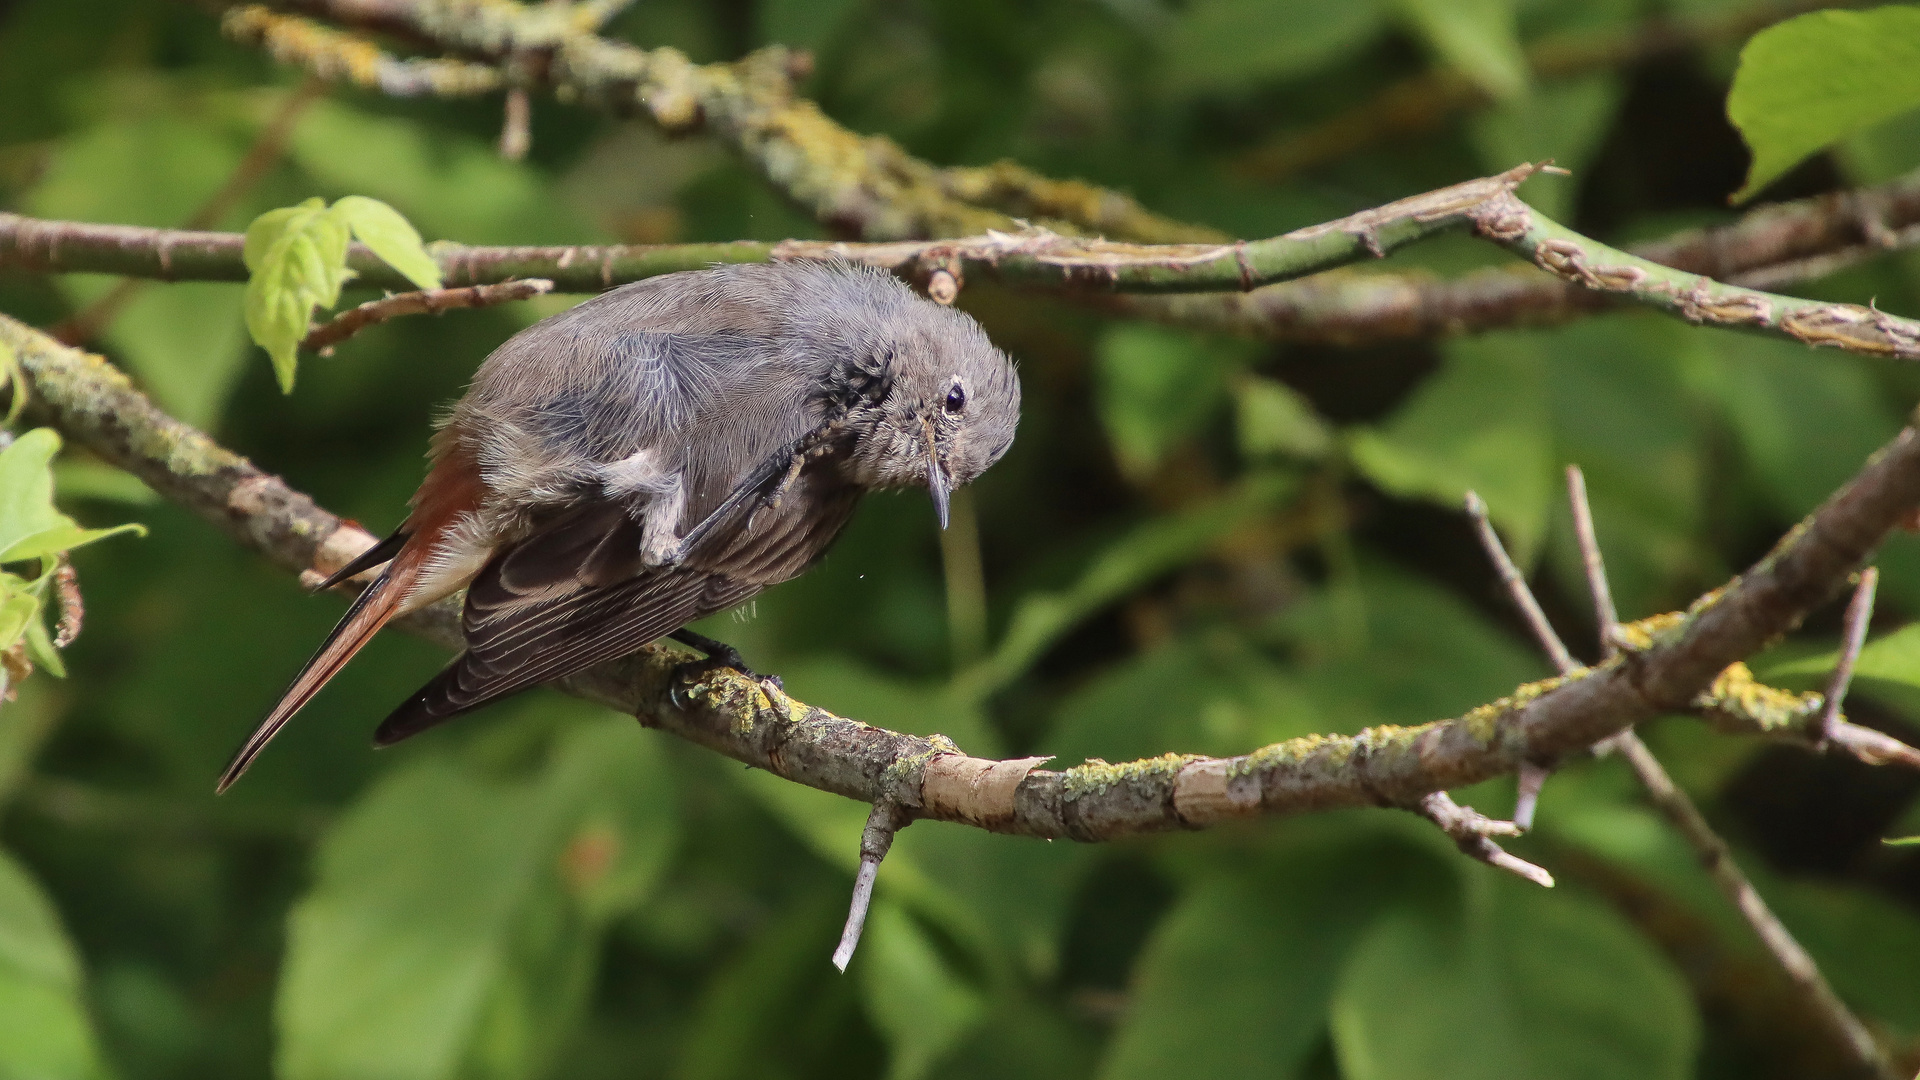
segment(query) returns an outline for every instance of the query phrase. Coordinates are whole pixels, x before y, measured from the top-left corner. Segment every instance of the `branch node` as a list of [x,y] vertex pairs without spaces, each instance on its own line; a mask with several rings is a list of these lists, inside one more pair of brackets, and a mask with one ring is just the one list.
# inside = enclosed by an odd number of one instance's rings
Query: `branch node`
[[896,832],[913,820],[899,804],[883,799],[874,803],[861,837],[859,866],[851,899],[849,914],[840,940],[832,956],[832,962],[840,971],[845,972],[856,949],[863,931],[879,866],[890,848]]

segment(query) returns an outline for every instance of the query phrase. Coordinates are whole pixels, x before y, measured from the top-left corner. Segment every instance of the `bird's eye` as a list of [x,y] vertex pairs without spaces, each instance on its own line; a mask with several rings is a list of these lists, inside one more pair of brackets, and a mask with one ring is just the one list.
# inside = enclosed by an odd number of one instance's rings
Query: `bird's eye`
[[956,383],[949,391],[945,399],[944,406],[946,411],[951,414],[960,412],[964,408],[966,401],[966,395],[961,386]]

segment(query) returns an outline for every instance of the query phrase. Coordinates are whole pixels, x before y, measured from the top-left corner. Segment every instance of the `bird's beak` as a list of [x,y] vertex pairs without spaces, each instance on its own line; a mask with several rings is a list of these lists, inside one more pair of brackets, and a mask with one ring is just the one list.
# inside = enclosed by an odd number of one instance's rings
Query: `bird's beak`
[[941,529],[947,529],[949,521],[950,480],[938,457],[932,424],[923,421],[923,430],[926,442],[928,477],[928,489],[935,506]]

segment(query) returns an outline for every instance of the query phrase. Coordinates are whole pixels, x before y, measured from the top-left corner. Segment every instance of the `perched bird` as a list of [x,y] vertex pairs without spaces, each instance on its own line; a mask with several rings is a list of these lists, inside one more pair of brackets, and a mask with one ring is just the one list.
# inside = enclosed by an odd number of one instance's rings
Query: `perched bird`
[[467,649],[377,727],[375,744],[388,745],[505,696],[629,653],[664,635],[687,641],[721,663],[742,666],[733,649],[682,628],[804,572],[825,553],[868,490],[925,486],[945,527],[949,491],[974,479],[1009,449],[1018,419],[1020,387],[1012,364],[969,316],[919,297],[890,274],[856,265],[795,262],[726,266],[653,278],[605,293],[517,334],[489,356],[431,443],[429,471],[399,529],[331,577],[322,587],[385,564],[222,774],[224,792],[293,715],[389,620],[467,588],[462,624]]

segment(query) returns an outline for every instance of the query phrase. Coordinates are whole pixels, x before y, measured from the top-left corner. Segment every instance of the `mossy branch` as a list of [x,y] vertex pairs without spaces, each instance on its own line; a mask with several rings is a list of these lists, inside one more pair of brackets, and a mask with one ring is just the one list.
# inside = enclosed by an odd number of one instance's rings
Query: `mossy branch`
[[[1259,815],[1356,806],[1419,808],[1431,794],[1516,771],[1524,762],[1558,760],[1652,716],[1714,705],[1737,710],[1752,687],[1726,692],[1739,661],[1787,631],[1834,592],[1920,500],[1920,433],[1909,427],[1752,569],[1678,614],[1622,628],[1622,653],[1599,665],[1530,685],[1460,717],[1421,725],[1294,739],[1229,759],[1177,754],[1116,765],[1089,763],[1058,771],[1041,769],[1042,760],[995,761],[967,756],[946,738],[905,735],[840,717],[722,668],[683,682],[678,652],[655,646],[567,681],[562,688],[632,713],[651,725],[807,786],[900,809],[907,817],[956,821],[999,832],[1090,841],[1209,825]],[[374,540],[198,431],[163,414],[104,359],[67,347],[18,321],[0,315],[0,341],[15,350],[28,384],[30,413],[284,568],[305,575],[329,574]],[[459,645],[455,608],[444,603],[409,620],[409,628],[450,646]],[[1799,697],[1779,703],[1787,730],[1802,730],[1819,706]]]

